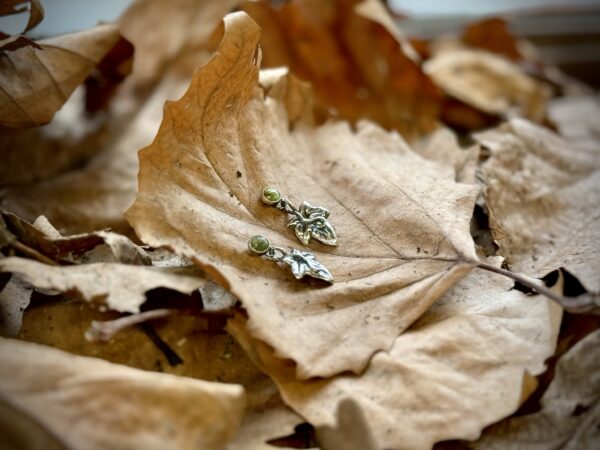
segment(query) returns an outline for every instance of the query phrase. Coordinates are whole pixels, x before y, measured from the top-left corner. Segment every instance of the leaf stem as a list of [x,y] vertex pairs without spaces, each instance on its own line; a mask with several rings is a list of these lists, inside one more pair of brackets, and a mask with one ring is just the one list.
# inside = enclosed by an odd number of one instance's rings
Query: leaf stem
[[593,295],[585,295],[578,298],[569,298],[555,292],[543,284],[542,280],[536,280],[521,274],[517,273],[479,261],[474,261],[475,265],[479,268],[505,276],[514,280],[528,287],[537,293],[545,296],[562,306],[566,310],[573,313],[577,313],[594,312],[598,307],[594,301]]

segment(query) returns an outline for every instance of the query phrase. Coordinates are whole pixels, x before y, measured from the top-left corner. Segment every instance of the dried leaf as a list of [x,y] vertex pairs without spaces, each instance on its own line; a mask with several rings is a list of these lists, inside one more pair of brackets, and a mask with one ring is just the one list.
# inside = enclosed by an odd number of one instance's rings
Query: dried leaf
[[8,231],[12,233],[20,242],[37,251],[54,261],[85,262],[114,262],[137,265],[151,265],[151,260],[144,250],[126,237],[116,233],[105,231],[100,231],[76,235],[66,236],[61,235],[44,216],[40,216],[32,225],[11,213],[0,211],[1,215],[5,222]]
[[[266,98],[258,84],[258,64],[255,57],[260,34],[257,26],[245,13],[226,16],[225,37],[215,57],[196,74],[187,93],[177,102],[167,104],[162,125],[154,143],[140,152],[139,195],[126,216],[142,240],[152,246],[166,246],[197,263],[238,298],[249,313],[251,333],[276,348],[279,355],[296,360],[301,378],[362,370],[375,351],[389,348],[393,340],[472,267],[471,263],[476,257],[468,229],[477,190],[476,186],[454,183],[454,176],[439,175],[439,165],[421,158],[395,133],[389,133],[372,124],[362,122],[354,133],[346,123],[329,123],[317,128],[305,123],[290,131],[282,98]],[[260,195],[264,186],[277,186],[290,200],[307,199],[329,208],[338,233],[339,248],[316,246],[310,250],[333,275],[337,283],[325,289],[309,282],[298,282],[288,269],[247,253],[247,240],[254,234],[267,235],[274,245],[298,246],[280,211],[262,205]]]
[[221,449],[240,423],[244,408],[244,394],[241,386],[207,382],[128,368],[92,358],[76,356],[48,347],[14,340],[0,339],[0,353],[3,362],[0,368],[0,393],[10,403],[28,414],[54,434],[68,448],[93,449],[108,448],[135,449],[141,446],[147,449],[177,448],[182,449]]
[[600,331],[595,331],[578,343],[559,360],[555,377],[541,400],[542,409],[537,413],[511,418],[493,426],[477,441],[470,446],[478,450],[491,449],[514,450],[585,450],[600,447],[600,360],[598,356],[600,349]]
[[253,340],[240,315],[229,321],[228,328],[240,342],[260,368],[266,371],[276,382],[286,403],[317,427],[335,427],[337,410],[342,400],[349,398],[358,404],[379,448],[430,449],[435,442],[450,439],[476,439],[484,427],[514,412],[533,390],[535,383],[531,376],[542,373],[545,368],[544,361],[554,352],[561,315],[560,308],[548,300],[531,298],[515,290],[510,290],[511,281],[498,275],[476,271],[471,273],[449,291],[407,331],[398,337],[389,352],[377,352],[362,376],[341,374],[329,379],[298,380],[293,362],[278,358],[271,347]]
[[468,46],[485,50],[497,54],[502,55],[512,60],[518,60],[522,58],[521,52],[519,50],[516,38],[509,32],[507,23],[505,19],[496,17],[488,18],[468,24],[465,28],[461,37],[462,41]]
[[[2,200],[3,207],[31,221],[40,215],[46,215],[59,229],[74,233],[81,233],[108,227],[126,234],[132,232],[123,218],[123,213],[133,202],[137,188],[137,151],[151,142],[160,124],[164,102],[179,97],[187,86],[194,70],[211,57],[213,47],[211,42],[205,42],[206,37],[219,23],[222,16],[229,8],[228,2],[209,2],[203,6],[194,1],[178,2],[178,9],[172,3],[148,0],[135,2],[119,22],[119,30],[137,48],[133,71],[118,92],[119,104],[113,107],[108,130],[109,139],[95,139],[85,155],[97,155],[81,168],[39,183],[5,190]],[[163,19],[165,15],[180,15],[179,21],[195,17],[193,27],[175,27]],[[143,66],[145,61],[154,61],[162,76],[159,81],[154,79],[160,74],[140,73],[151,68]],[[157,22],[160,26],[161,46],[146,45],[147,39],[158,36]],[[176,38],[183,30],[191,33],[185,38]],[[171,49],[170,43],[177,41],[181,46]],[[157,81],[153,89],[148,83],[151,79]]]
[[542,121],[545,113],[545,104],[551,93],[549,87],[543,83],[525,74],[520,67],[508,60],[487,52],[467,49],[461,50],[440,52],[424,64],[424,71],[448,94],[488,114],[504,116],[511,116],[520,115],[536,121]]
[[333,0],[325,3],[317,0],[293,0],[278,7],[271,6],[267,1],[243,3],[242,7],[259,25],[264,32],[261,44],[264,68],[288,66],[294,74],[314,85],[321,113],[355,121],[366,118],[386,128],[396,129],[409,139],[436,128],[441,94],[416,62],[417,56],[398,30],[380,2],[352,0]]
[[33,286],[15,277],[11,277],[7,284],[0,290],[0,336],[5,337],[13,337],[17,336],[21,328],[23,312],[29,304],[33,290]]
[[548,118],[556,125],[558,133],[567,139],[577,141],[577,146],[579,147],[584,145],[589,146],[590,150],[600,148],[600,125],[597,119],[600,115],[600,98],[596,95],[564,97],[553,99],[548,106]]
[[77,86],[81,84],[95,67],[119,40],[120,36],[117,26],[111,25],[100,25],[93,29],[43,40],[38,42],[42,49],[26,47],[4,54],[0,61],[0,125],[10,127],[28,127],[41,125],[49,122],[54,114],[65,102]]
[[114,311],[135,313],[139,312],[139,308],[146,300],[146,293],[152,289],[163,287],[188,294],[206,284],[206,278],[185,273],[177,273],[156,267],[134,266],[116,263],[97,263],[59,267],[49,265],[18,257],[0,258],[0,272],[11,273],[30,283],[37,288],[50,289],[65,293],[71,293],[78,296],[83,300],[106,306]]
[[540,277],[561,266],[576,276],[587,289],[598,292],[600,288],[600,211],[598,207],[600,200],[600,161],[597,156],[600,145],[593,149],[562,138],[551,131],[520,119],[514,119],[501,127],[475,136],[477,141],[491,152],[491,158],[482,166],[486,184],[486,203],[490,213],[490,227],[500,253],[505,257],[513,270]]

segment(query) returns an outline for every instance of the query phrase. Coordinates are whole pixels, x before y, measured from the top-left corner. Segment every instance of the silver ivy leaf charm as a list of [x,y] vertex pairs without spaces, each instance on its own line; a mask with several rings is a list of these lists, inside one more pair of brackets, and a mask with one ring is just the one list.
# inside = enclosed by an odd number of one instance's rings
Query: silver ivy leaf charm
[[305,201],[302,204],[299,210],[291,213],[293,216],[288,223],[288,227],[293,228],[298,239],[305,245],[309,245],[311,237],[326,245],[337,246],[337,237],[334,227],[328,222],[329,212],[326,208],[312,205]]
[[292,248],[287,253],[282,247],[271,246],[267,238],[261,235],[254,235],[248,242],[248,248],[252,254],[259,255],[277,263],[284,262],[289,265],[295,278],[300,279],[306,276],[310,276],[314,278],[320,279],[332,284],[334,283],[333,277],[327,268],[316,260],[315,256],[311,253],[307,252],[302,252]]
[[295,249],[291,249],[281,260],[289,265],[290,265],[292,272],[296,279],[300,279],[307,275],[333,284],[333,277],[326,267],[317,261],[315,257],[312,253],[299,251]]
[[329,214],[329,210],[318,206],[314,206],[307,202],[303,202],[299,209],[295,207],[293,203],[287,199],[282,197],[278,189],[271,187],[263,188],[262,201],[266,204],[285,211],[292,216],[288,223],[288,227],[293,228],[296,236],[304,245],[309,245],[311,237],[326,245],[337,246],[337,236],[334,228],[328,220]]

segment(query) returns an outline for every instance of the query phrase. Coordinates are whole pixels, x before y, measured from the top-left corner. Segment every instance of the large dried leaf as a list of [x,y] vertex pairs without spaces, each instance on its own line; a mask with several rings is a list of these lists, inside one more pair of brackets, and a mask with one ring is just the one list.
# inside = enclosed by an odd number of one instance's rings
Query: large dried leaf
[[542,121],[545,113],[545,104],[550,95],[549,86],[524,73],[518,65],[506,59],[484,51],[460,49],[462,50],[439,52],[436,56],[425,63],[424,70],[442,89],[450,95],[486,113],[501,116],[511,116],[520,115],[536,121]]
[[296,378],[294,363],[281,359],[266,345],[252,340],[243,319],[238,316],[228,322],[228,327],[248,351],[257,364],[275,380],[286,403],[317,427],[335,427],[338,406],[348,397],[358,404],[377,444],[377,448],[430,449],[435,442],[450,439],[476,439],[484,427],[514,412],[533,389],[535,382],[530,375],[542,374],[546,358],[553,354],[560,322],[560,308],[548,300],[531,298],[515,290],[510,290],[511,281],[497,275],[474,271],[449,291],[410,329],[397,338],[390,351],[376,353],[363,375],[340,375],[327,379],[300,380]]
[[54,114],[65,102],[77,86],[81,84],[94,68],[120,39],[118,28],[114,25],[101,25],[93,29],[39,41],[40,49],[29,46],[4,54],[0,60],[0,125],[10,127],[29,127],[48,123]]
[[240,423],[244,408],[244,394],[241,386],[214,383],[133,369],[92,358],[76,356],[48,347],[14,340],[0,339],[0,353],[2,360],[0,367],[0,394],[12,405],[27,413],[58,437],[67,448],[90,449],[114,448],[135,449],[142,447],[148,449],[221,449]]
[[288,66],[294,74],[314,85],[319,107],[327,114],[332,114],[353,121],[365,118],[372,120],[386,128],[398,129],[408,139],[435,128],[439,110],[440,92],[422,71],[415,54],[393,22],[379,1],[337,0],[323,2],[319,0],[292,0],[276,8],[265,1],[244,3],[243,8],[259,25],[263,31],[262,47],[264,67]]
[[[165,117],[154,143],[140,152],[139,194],[127,217],[141,239],[152,246],[166,246],[196,262],[241,300],[249,315],[251,333],[276,348],[279,355],[296,360],[300,377],[329,375],[348,370],[361,371],[375,351],[389,348],[395,338],[425,311],[446,290],[469,271],[476,256],[468,229],[477,187],[454,182],[454,174],[440,174],[440,165],[417,156],[396,133],[389,133],[370,123],[360,123],[355,133],[347,123],[328,123],[319,127],[299,123],[290,131],[282,98],[265,97],[258,83],[257,45],[261,35],[258,26],[242,12],[227,16],[225,36],[215,57],[196,74],[187,93],[179,101],[165,106]],[[329,287],[295,280],[289,269],[247,253],[247,241],[254,234],[264,234],[274,245],[299,247],[281,211],[264,206],[259,197],[264,186],[278,186],[286,196],[296,202],[306,199],[330,209],[330,218],[338,233],[338,248],[315,244],[310,251],[333,273],[336,283]]]
[[175,290],[184,293],[190,293],[206,284],[206,279],[196,274],[178,273],[156,267],[137,266],[115,263],[96,263],[67,266],[53,266],[19,257],[0,258],[0,271],[13,274],[33,285],[37,288],[54,290],[65,293],[72,293],[87,301],[106,306],[115,311],[136,313],[146,300],[146,292],[161,287]]
[[486,201],[490,214],[490,223],[492,234],[498,245],[500,254],[506,257],[513,270],[536,276],[542,276],[562,265],[578,278],[587,289],[598,292],[600,288],[600,213],[598,206],[600,199],[600,144],[593,148],[588,145],[580,146],[574,141],[566,140],[550,131],[520,119],[515,119],[499,128],[475,136],[479,143],[490,150],[491,156],[483,167],[486,186]]
[[596,331],[577,344],[559,360],[554,379],[541,399],[542,410],[536,413],[508,419],[490,428],[479,441],[472,444],[472,448],[479,450],[587,450],[600,447],[600,360],[597,356],[600,352],[600,331]]

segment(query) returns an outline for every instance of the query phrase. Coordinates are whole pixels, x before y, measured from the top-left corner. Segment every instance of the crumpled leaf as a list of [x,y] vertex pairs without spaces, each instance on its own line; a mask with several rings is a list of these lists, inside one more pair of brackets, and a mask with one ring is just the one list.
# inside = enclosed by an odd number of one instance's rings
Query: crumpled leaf
[[[243,318],[239,315],[228,321],[228,328],[262,370],[269,374],[278,385],[284,401],[316,427],[335,427],[338,406],[346,397],[358,404],[377,444],[377,448],[430,449],[435,442],[451,439],[476,439],[484,427],[514,412],[535,387],[535,381],[531,376],[545,371],[545,360],[553,354],[560,324],[561,308],[545,298],[533,299],[511,288],[512,281],[498,275],[475,270],[450,290],[407,331],[398,337],[389,352],[379,352],[373,356],[368,367],[360,376],[344,374],[325,379],[298,380],[293,362],[278,358],[270,347],[253,340]],[[500,259],[496,257],[495,264],[500,265]]]
[[294,74],[314,85],[320,115],[331,115],[354,121],[367,118],[386,128],[399,130],[406,138],[412,138],[436,128],[441,94],[415,60],[417,56],[399,30],[394,31],[395,25],[383,6],[372,0],[339,0],[324,2],[317,0],[292,0],[277,7],[270,5],[268,1],[246,1],[241,6],[259,25],[264,32],[261,44],[264,68],[288,66]]
[[120,37],[117,26],[106,24],[88,30],[39,41],[40,49],[27,46],[4,54],[0,60],[0,125],[8,127],[28,127],[41,125],[49,122],[55,113],[118,41]]
[[600,160],[598,156],[599,147],[580,146],[574,141],[564,139],[548,130],[521,119],[514,119],[498,128],[476,135],[477,143],[491,151],[491,156],[482,167],[486,185],[485,198],[490,214],[490,227],[500,253],[506,258],[512,270],[539,277],[561,266],[577,277],[586,289],[598,292],[600,288],[600,212],[598,206],[600,199]]
[[9,232],[13,233],[16,239],[56,262],[114,262],[137,265],[152,265],[151,259],[145,251],[125,236],[107,231],[100,231],[76,235],[62,236],[44,216],[40,216],[32,225],[12,213],[0,211]]
[[42,21],[44,16],[44,10],[40,0],[3,0],[2,4],[0,4],[0,16],[4,16],[14,14],[20,14],[28,9],[22,5],[29,4],[29,14],[28,21],[22,33],[24,33],[32,29]]
[[133,369],[92,358],[76,356],[51,348],[15,340],[0,339],[0,353],[3,362],[0,366],[0,394],[12,405],[27,413],[55,435],[68,448],[93,449],[108,448],[135,449],[142,447],[148,449],[178,448],[183,449],[221,449],[239,425],[244,409],[244,394],[242,386],[214,383]]
[[[258,84],[257,44],[261,35],[257,26],[247,15],[240,13],[226,16],[225,37],[215,57],[197,73],[183,99],[165,106],[165,117],[154,143],[140,152],[139,195],[126,216],[142,240],[152,246],[165,246],[192,260],[239,298],[249,315],[251,334],[275,347],[280,356],[296,360],[300,378],[362,370],[375,351],[389,348],[395,338],[470,269],[476,253],[468,229],[477,189],[439,174],[439,166],[416,155],[396,133],[389,133],[370,123],[360,123],[355,133],[347,123],[329,123],[319,127],[299,123],[290,131],[282,98],[266,98]],[[297,281],[288,269],[248,253],[247,240],[258,233],[267,236],[273,245],[298,248],[281,212],[261,204],[261,191],[266,186],[277,186],[287,198],[304,198],[329,208],[336,225],[339,247],[314,246],[310,251],[335,276],[336,284],[326,288]]]
[[439,52],[432,58],[424,63],[424,71],[448,94],[488,114],[497,115],[504,117],[519,115],[540,122],[544,119],[546,102],[551,93],[549,86],[525,74],[519,66],[509,60],[485,51],[464,49],[452,51]]
[[379,450],[379,449],[368,425],[361,409],[352,399],[346,398],[341,401],[338,405],[337,416],[337,422],[335,427],[327,426],[320,427],[316,431],[318,441],[322,450],[335,450],[341,448],[348,450]]
[[542,410],[537,413],[510,418],[489,428],[481,439],[470,445],[478,450],[490,449],[515,450],[586,450],[596,448],[600,445],[600,362],[598,356],[600,349],[600,331],[595,331],[578,343],[559,360],[555,377],[541,399]]
[[53,266],[20,257],[9,257],[0,260],[0,272],[11,273],[30,283],[37,288],[56,290],[60,292],[75,294],[83,300],[106,306],[114,311],[135,313],[139,312],[139,308],[146,300],[146,293],[152,289],[163,287],[187,294],[192,292],[206,284],[206,279],[200,276],[176,272],[155,267],[137,266],[115,263],[95,263],[66,266]]

